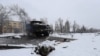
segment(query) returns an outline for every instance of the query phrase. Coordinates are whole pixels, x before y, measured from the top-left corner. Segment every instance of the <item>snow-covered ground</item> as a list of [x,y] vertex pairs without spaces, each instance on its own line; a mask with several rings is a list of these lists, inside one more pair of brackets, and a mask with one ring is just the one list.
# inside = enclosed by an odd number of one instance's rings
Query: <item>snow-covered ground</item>
[[22,33],[3,33],[5,34],[0,34],[0,37],[4,37],[13,36],[17,38],[22,38],[20,36],[24,34]]
[[[50,45],[55,47],[55,50],[48,55],[49,56],[100,56],[100,43],[99,45],[100,41],[100,35],[98,35],[94,33],[89,33],[85,34],[73,34],[73,38],[76,38],[77,40],[69,42],[62,42],[48,41],[43,41],[45,42],[38,44],[41,45]],[[33,52],[34,50],[34,48],[24,48],[22,49],[18,49],[4,50],[0,50],[0,56],[40,56],[38,55]],[[66,35],[61,35],[64,36],[68,36]],[[34,54],[31,54],[32,53]]]
[[57,34],[59,33],[54,33],[49,36],[51,37],[55,37],[62,38],[60,37],[65,38],[72,38],[73,36],[73,34],[69,34],[61,33]]
[[[100,56],[100,43],[99,45],[100,41],[100,36],[96,36],[95,34],[86,33],[88,34],[75,34],[74,37],[75,38],[79,39],[77,40],[69,43],[65,43],[59,44],[57,47],[56,45],[56,50],[49,55],[50,56]],[[64,48],[65,47],[67,48]]]

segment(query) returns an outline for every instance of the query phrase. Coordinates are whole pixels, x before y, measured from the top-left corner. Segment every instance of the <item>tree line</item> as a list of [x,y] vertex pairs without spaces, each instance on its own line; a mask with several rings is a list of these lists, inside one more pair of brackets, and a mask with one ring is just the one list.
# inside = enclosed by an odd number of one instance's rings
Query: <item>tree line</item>
[[72,26],[71,23],[69,20],[66,20],[64,23],[63,21],[60,17],[55,23],[54,32],[61,33],[89,33],[100,32],[100,29],[93,28],[89,28],[84,25],[80,26],[80,25],[76,23],[76,22],[75,20]]

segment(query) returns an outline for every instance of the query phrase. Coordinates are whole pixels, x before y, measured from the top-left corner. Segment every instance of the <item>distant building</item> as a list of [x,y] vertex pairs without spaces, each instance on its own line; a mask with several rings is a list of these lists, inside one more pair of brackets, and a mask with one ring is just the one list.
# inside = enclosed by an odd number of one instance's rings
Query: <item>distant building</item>
[[3,28],[2,32],[5,33],[21,33],[23,28],[22,23],[19,21],[9,21],[9,23],[5,23],[3,26]]

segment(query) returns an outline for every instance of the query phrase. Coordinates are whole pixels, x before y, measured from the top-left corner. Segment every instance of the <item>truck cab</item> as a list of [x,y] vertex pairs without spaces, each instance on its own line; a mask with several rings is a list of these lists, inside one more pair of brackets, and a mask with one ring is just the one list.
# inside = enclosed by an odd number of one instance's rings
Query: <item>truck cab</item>
[[50,33],[52,30],[50,27],[50,25],[43,23],[45,22],[39,21],[29,21],[31,22],[27,25],[26,29],[27,27],[27,32],[28,36],[34,37],[38,37],[36,38],[41,37],[48,37]]

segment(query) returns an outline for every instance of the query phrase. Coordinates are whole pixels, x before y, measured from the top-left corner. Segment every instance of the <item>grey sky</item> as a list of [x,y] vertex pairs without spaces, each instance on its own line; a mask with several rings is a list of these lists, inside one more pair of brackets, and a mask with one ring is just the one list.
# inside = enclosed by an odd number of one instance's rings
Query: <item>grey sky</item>
[[20,7],[25,8],[25,9],[28,13],[31,18],[35,18],[37,19],[45,17],[48,18],[49,23],[51,24],[55,22],[60,16],[64,21],[68,19],[71,23],[72,22],[75,20],[78,24],[82,25],[86,25],[87,27],[91,27],[100,28],[100,21],[99,23],[100,19],[100,0],[0,0],[0,4],[1,3],[4,5],[9,5],[18,4]]

